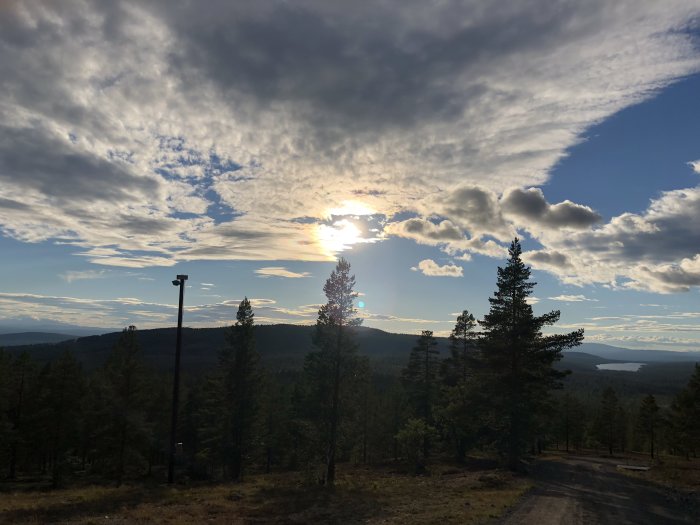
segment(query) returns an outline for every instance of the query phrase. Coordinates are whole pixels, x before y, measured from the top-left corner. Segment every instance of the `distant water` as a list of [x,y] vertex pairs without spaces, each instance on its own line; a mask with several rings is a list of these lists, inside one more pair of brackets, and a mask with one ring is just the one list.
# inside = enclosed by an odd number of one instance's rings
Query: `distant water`
[[610,363],[606,364],[600,364],[596,365],[598,370],[625,371],[632,372],[637,372],[646,363]]

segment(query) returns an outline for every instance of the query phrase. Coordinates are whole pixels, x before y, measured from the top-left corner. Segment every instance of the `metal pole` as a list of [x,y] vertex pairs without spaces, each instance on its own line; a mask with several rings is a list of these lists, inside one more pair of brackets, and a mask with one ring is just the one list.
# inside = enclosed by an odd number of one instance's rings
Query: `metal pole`
[[174,483],[174,472],[176,449],[176,436],[178,409],[179,393],[179,378],[182,337],[183,304],[185,283],[188,277],[187,275],[178,275],[176,280],[173,281],[173,285],[179,286],[179,299],[178,320],[176,350],[173,386],[171,427],[170,438],[170,448],[168,468],[168,484]]

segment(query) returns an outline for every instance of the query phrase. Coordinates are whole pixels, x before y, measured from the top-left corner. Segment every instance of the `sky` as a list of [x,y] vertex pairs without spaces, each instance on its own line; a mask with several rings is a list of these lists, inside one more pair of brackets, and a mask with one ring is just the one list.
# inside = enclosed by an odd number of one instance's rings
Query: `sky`
[[448,334],[463,309],[482,319],[512,238],[519,236],[536,285],[532,300],[535,313],[562,310],[554,332],[585,328],[586,340],[626,347],[677,350],[700,349],[700,3],[696,1],[593,0],[586,2],[535,0],[512,2],[462,1],[184,1],[0,2],[0,331],[86,327],[109,329],[172,326],[177,319],[177,289],[170,284],[177,274],[187,274],[184,324],[195,327],[230,325],[242,297],[250,297],[259,323],[315,323],[323,286],[339,256],[347,257],[357,278],[357,306],[365,325],[395,332]]

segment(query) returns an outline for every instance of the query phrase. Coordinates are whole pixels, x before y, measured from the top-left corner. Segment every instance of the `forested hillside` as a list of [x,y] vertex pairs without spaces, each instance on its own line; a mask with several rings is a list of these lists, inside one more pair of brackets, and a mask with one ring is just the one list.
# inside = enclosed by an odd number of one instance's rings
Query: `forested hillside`
[[255,314],[248,299],[241,302],[232,327],[184,330],[179,398],[173,395],[174,328],[138,331],[133,325],[120,332],[50,344],[13,347],[0,353],[0,466],[10,478],[40,473],[56,487],[75,477],[89,475],[118,482],[145,476],[161,477],[166,464],[176,465],[180,477],[241,480],[250,472],[299,471],[315,483],[334,485],[337,463],[370,464],[392,461],[415,473],[426,473],[433,458],[448,458],[463,466],[470,453],[519,471],[523,455],[546,447],[644,451],[648,449],[683,455],[696,454],[698,441],[697,410],[700,370],[692,362],[648,363],[637,373],[600,371],[595,366],[610,359],[572,350],[582,343],[583,330],[551,335],[541,330],[559,321],[559,310],[536,316],[527,299],[535,283],[529,280],[530,270],[520,259],[521,248],[515,239],[506,266],[500,269],[489,313],[479,320],[466,310],[459,314],[449,338],[439,338],[427,329],[419,335],[393,334],[362,326],[354,305],[355,278],[343,258],[323,288],[329,302],[320,307],[316,326],[255,325]]

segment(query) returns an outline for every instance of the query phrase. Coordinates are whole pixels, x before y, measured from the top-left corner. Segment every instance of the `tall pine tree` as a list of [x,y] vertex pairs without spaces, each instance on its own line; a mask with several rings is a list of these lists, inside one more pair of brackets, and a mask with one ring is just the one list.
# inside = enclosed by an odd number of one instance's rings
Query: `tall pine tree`
[[554,311],[536,317],[528,300],[536,283],[530,281],[530,270],[521,259],[521,246],[517,237],[511,244],[506,267],[498,267],[497,289],[490,299],[490,310],[481,323],[483,334],[480,343],[480,355],[482,360],[481,385],[489,394],[490,426],[500,451],[506,455],[510,469],[518,469],[520,458],[533,436],[532,425],[538,412],[542,410],[550,389],[559,386],[559,380],[565,375],[553,368],[553,363],[560,359],[562,350],[580,344],[583,338],[583,330],[559,335],[542,335],[542,329],[559,321],[560,311]]
[[305,362],[305,377],[309,389],[310,401],[316,409],[316,418],[320,426],[322,445],[325,449],[325,468],[324,483],[332,486],[335,480],[337,453],[341,425],[350,407],[350,398],[354,394],[353,385],[358,382],[358,376],[367,371],[364,361],[358,357],[352,329],[360,325],[361,321],[354,306],[354,300],[357,295],[354,291],[355,276],[350,274],[350,264],[344,258],[340,258],[335,269],[326,282],[323,289],[328,301],[319,310],[314,337],[314,343],[320,351],[308,353]]
[[222,352],[220,359],[224,374],[224,393],[229,424],[225,441],[224,452],[228,458],[229,474],[233,480],[241,480],[243,471],[244,459],[250,451],[253,429],[258,411],[261,376],[259,368],[259,357],[255,347],[254,316],[250,302],[247,297],[240,303],[236,317],[236,321],[227,334],[228,347]]

